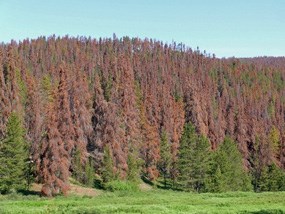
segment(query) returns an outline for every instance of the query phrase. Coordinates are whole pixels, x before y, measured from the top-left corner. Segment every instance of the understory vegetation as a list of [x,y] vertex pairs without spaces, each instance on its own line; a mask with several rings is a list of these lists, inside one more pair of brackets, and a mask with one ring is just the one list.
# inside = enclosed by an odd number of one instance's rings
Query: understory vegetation
[[120,191],[104,193],[96,197],[82,196],[84,197],[74,196],[65,197],[59,196],[52,199],[47,199],[32,195],[24,196],[17,194],[8,195],[4,196],[0,196],[0,214],[17,213],[27,214],[46,213],[87,213],[94,214],[98,213],[102,214],[107,213],[160,213],[171,213],[175,214],[184,213],[219,213],[266,214],[273,213],[278,214],[285,213],[285,206],[284,202],[285,192],[274,193],[268,192],[264,193],[242,192],[216,193],[204,193],[200,194],[159,190],[154,190],[150,191]]

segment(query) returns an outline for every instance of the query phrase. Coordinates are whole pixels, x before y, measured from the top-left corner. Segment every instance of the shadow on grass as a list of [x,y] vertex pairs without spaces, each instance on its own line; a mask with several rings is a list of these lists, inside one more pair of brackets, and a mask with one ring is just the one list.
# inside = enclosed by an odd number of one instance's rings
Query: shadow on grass
[[41,193],[37,191],[29,190],[20,190],[17,192],[25,196],[32,195],[37,196],[41,196]]
[[154,186],[154,183],[145,176],[141,176],[142,181],[147,184],[151,186]]
[[270,210],[266,210],[252,211],[246,211],[240,213],[242,214],[285,214],[285,211],[278,209],[268,209]]
[[154,187],[154,186],[159,189],[165,190],[182,191],[183,191],[180,187],[179,189],[179,185],[175,184],[173,184],[173,182],[169,179],[167,179],[166,183],[166,185],[164,180],[159,180],[159,179],[155,182],[153,182],[150,180],[145,176],[141,176],[142,181],[147,184]]

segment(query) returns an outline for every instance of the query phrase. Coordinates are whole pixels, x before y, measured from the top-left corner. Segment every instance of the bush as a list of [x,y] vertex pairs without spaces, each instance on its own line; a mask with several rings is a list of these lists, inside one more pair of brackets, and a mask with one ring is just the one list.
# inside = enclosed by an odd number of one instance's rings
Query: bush
[[117,181],[111,181],[105,184],[104,187],[106,190],[114,192],[115,191],[138,191],[139,189],[138,185],[136,183],[128,181],[121,181],[115,180]]

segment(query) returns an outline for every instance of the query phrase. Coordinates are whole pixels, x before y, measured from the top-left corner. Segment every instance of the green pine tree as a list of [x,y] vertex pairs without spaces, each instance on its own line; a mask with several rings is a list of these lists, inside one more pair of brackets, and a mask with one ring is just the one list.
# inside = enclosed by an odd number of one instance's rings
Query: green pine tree
[[217,166],[219,166],[221,172],[220,185],[221,183],[220,188],[218,191],[244,191],[251,190],[251,185],[249,176],[243,168],[242,157],[238,149],[236,144],[228,137],[226,137],[224,141],[220,146],[216,152],[214,156],[214,162],[215,162]]
[[114,172],[113,167],[114,166],[112,157],[110,149],[108,145],[106,147],[105,145],[103,160],[102,178],[104,183],[106,183],[114,180],[115,178],[116,177]]
[[212,192],[222,192],[223,188],[223,181],[221,171],[219,165],[218,165],[215,163],[212,164],[210,168],[211,168],[210,175],[212,176],[209,176],[206,183],[206,187],[207,191]]
[[180,144],[179,153],[178,165],[179,175],[178,180],[182,186],[183,189],[189,191],[195,191],[200,192],[205,191],[205,186],[208,175],[209,168],[210,164],[210,145],[208,141],[205,137],[199,137],[196,132],[194,126],[190,123],[185,125]]
[[140,159],[138,159],[138,156],[131,152],[129,152],[127,161],[128,167],[127,176],[127,180],[133,182],[137,182],[139,181],[140,165]]
[[264,167],[261,172],[261,174],[258,181],[259,191],[284,191],[285,189],[285,172],[280,168],[274,164],[274,163]]
[[94,166],[93,162],[91,158],[89,158],[86,164],[85,169],[85,175],[84,184],[90,187],[93,187],[94,185],[95,177],[95,173]]
[[2,142],[1,140],[0,149],[0,193],[7,193],[13,190],[19,190],[25,188],[26,180],[25,170],[27,169],[26,165],[27,155],[25,142],[24,137],[24,130],[22,126],[22,123],[19,117],[16,113],[11,113],[7,124],[7,128],[5,137]]
[[72,168],[72,172],[73,170],[72,174],[75,179],[80,182],[83,183],[84,177],[84,170],[83,165],[81,161],[81,154],[79,150],[77,149],[76,149],[73,160],[71,161],[73,161]]
[[160,144],[160,159],[158,163],[158,168],[160,172],[160,173],[163,177],[164,181],[164,186],[166,189],[167,183],[167,177],[168,177],[170,172],[171,158],[171,149],[168,139],[167,134],[163,129]]

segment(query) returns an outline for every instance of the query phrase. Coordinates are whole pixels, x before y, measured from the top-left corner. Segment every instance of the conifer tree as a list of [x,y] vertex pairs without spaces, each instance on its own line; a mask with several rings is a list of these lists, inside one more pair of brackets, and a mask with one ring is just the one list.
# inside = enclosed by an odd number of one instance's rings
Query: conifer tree
[[[0,66],[0,139],[4,136],[5,130],[6,125],[10,111],[10,103],[9,98],[7,93],[7,89],[5,81],[5,79],[3,71],[2,66]],[[1,58],[1,54],[0,56]]]
[[281,169],[274,163],[271,164],[262,168],[259,176],[257,182],[258,189],[255,190],[257,191],[284,191],[285,189],[285,174],[284,170]]
[[164,180],[164,186],[166,189],[166,184],[167,184],[166,180],[170,172],[171,158],[171,148],[168,139],[167,134],[165,130],[163,130],[162,133],[160,144],[160,159],[158,163],[158,168]]
[[[252,189],[249,176],[245,170],[243,165],[241,153],[239,151],[236,144],[228,137],[226,137],[222,144],[219,147],[214,156],[213,160],[216,164],[213,164],[214,169],[212,169],[212,173],[219,175],[220,179],[220,191],[247,191]],[[216,170],[220,170],[220,173],[216,171]],[[210,190],[213,191],[215,190]]]
[[179,151],[178,165],[179,173],[178,181],[182,184],[182,189],[189,191],[196,191],[198,192],[205,191],[206,179],[207,179],[210,161],[210,145],[208,141],[205,137],[199,137],[196,132],[194,126],[190,123],[185,124],[183,133],[181,139]]
[[[82,168],[83,170],[87,167],[88,163],[87,145],[92,133],[91,118],[91,98],[88,89],[88,83],[85,75],[81,74],[81,73],[78,67],[75,72],[75,76],[74,76],[72,81],[71,96],[71,110],[72,120],[74,128],[74,141],[75,159],[73,158],[72,160],[77,167],[77,169],[73,168],[73,173],[77,174],[76,177],[81,174],[81,175],[85,174],[76,170]],[[85,180],[82,176],[81,181]]]
[[93,187],[95,178],[95,173],[93,161],[90,157],[87,161],[87,163],[85,165],[85,170],[84,181],[83,183],[88,186],[91,187]]
[[70,155],[73,151],[75,144],[74,140],[75,132],[74,126],[72,122],[72,118],[70,108],[70,98],[68,92],[69,91],[67,73],[65,65],[62,65],[59,71],[60,75],[60,79],[58,87],[58,93],[56,105],[58,117],[58,124],[57,122],[58,127],[57,127],[63,141],[66,149]]
[[138,153],[138,149],[133,147],[134,146],[130,146],[130,148],[128,152],[128,157],[127,161],[128,167],[127,176],[127,180],[134,182],[138,182],[140,174],[141,166],[141,159],[139,157]]
[[218,165],[214,162],[211,163],[209,174],[210,173],[206,182],[206,190],[210,192],[221,192],[223,189],[223,184],[224,180],[222,178],[221,169],[220,171],[220,166]]
[[41,178],[40,179],[41,183],[43,183],[42,191],[42,195],[50,197],[61,193],[66,194],[69,187],[68,179],[69,175],[69,169],[70,165],[69,158],[69,154],[65,147],[64,141],[62,140],[61,135],[58,129],[58,123],[59,117],[55,108],[54,103],[50,103],[48,107],[48,118],[47,123],[46,132],[45,136],[41,145],[40,157],[41,157],[40,169],[39,173]]
[[114,166],[113,160],[112,157],[111,151],[108,145],[106,145],[104,151],[103,161],[102,178],[105,183],[109,182],[115,179]]
[[15,190],[24,189],[25,187],[25,174],[27,155],[27,147],[24,138],[24,130],[22,126],[22,122],[17,114],[13,112],[10,114],[7,125],[7,130],[4,139],[0,143],[0,193],[6,193],[13,189]]

